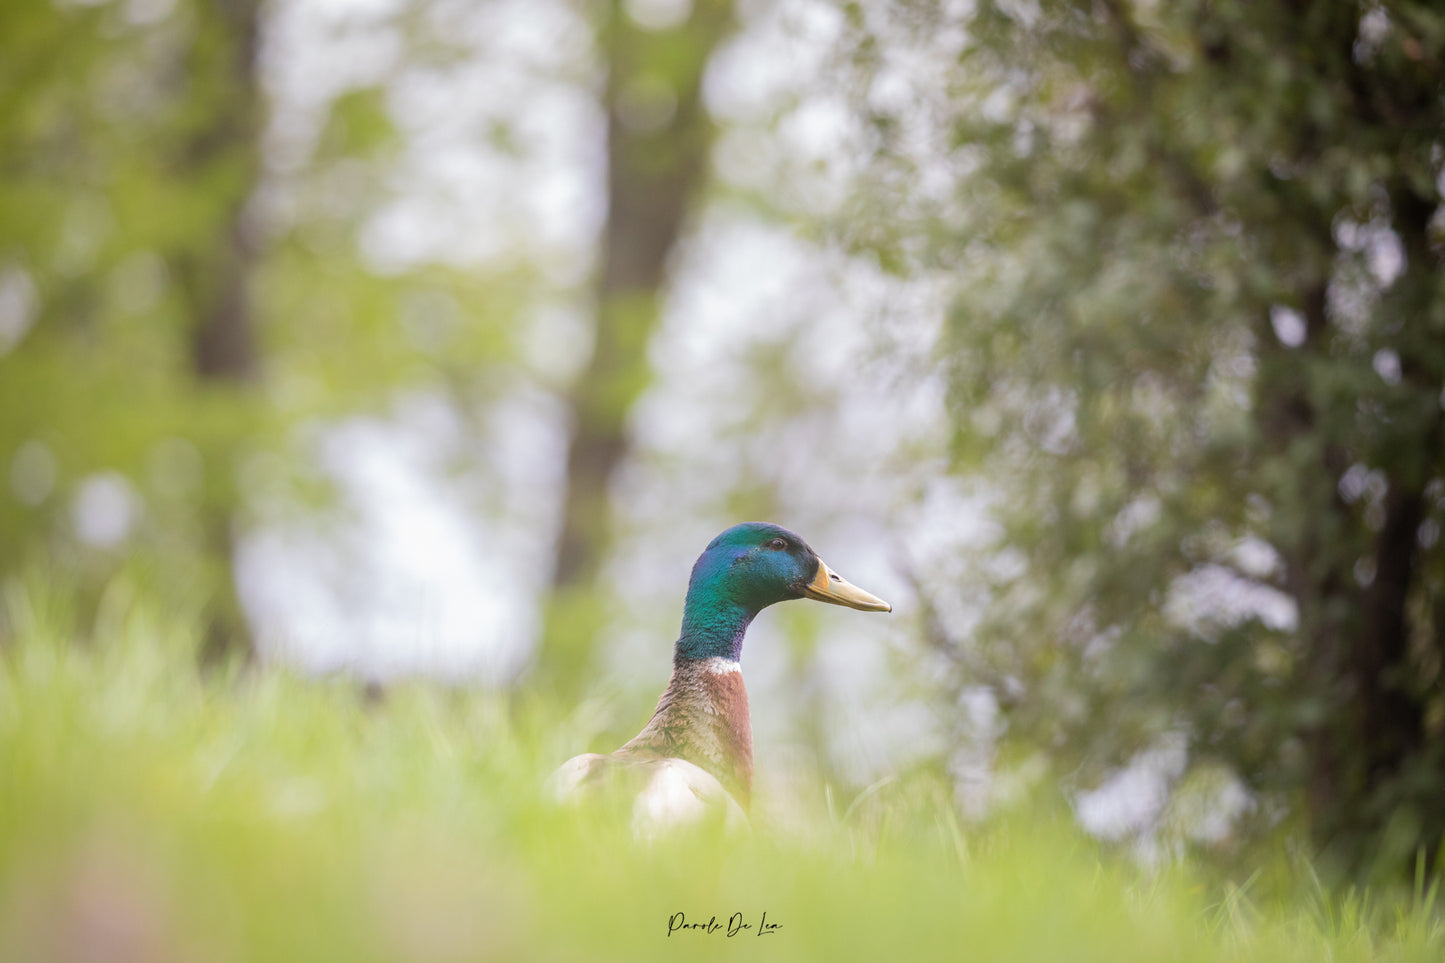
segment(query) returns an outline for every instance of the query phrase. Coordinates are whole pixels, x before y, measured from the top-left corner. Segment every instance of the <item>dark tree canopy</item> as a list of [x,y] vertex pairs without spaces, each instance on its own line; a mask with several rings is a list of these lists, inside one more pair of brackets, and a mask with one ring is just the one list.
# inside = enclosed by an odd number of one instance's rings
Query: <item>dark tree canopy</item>
[[[1035,737],[1087,786],[1165,734],[1187,740],[1191,771],[1225,769],[1254,792],[1254,823],[1275,824],[1285,802],[1307,817],[1318,842],[1348,865],[1396,865],[1439,849],[1445,829],[1444,551],[1438,542],[1445,481],[1445,291],[1439,206],[1445,133],[1445,12],[1429,3],[1186,2],[1165,4],[1094,1],[1066,3],[982,3],[956,21],[919,4],[879,15],[850,7],[861,101],[897,37],[945,61],[932,150],[890,112],[873,106],[881,147],[874,170],[894,199],[887,215],[860,212],[854,239],[894,260],[944,271],[959,285],[942,360],[949,366],[959,472],[984,479],[1004,527],[999,552],[980,570],[991,599],[975,632],[943,634],[962,685],[988,683],[1005,707],[1013,734]],[[942,169],[954,186],[940,204],[922,193]]]

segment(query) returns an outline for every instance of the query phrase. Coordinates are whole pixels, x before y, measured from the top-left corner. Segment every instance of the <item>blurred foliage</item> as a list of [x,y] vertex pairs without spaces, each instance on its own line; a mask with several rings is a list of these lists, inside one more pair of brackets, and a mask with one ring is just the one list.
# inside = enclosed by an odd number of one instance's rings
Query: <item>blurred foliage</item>
[[[854,242],[896,268],[949,275],[958,293],[939,355],[951,378],[957,471],[980,482],[1003,533],[973,572],[990,597],[982,623],[969,633],[939,625],[935,642],[954,664],[959,688],[986,684],[1004,708],[1010,737],[1045,751],[1086,790],[1168,741],[1184,739],[1190,764],[1173,779],[1177,790],[1199,771],[1221,771],[1250,790],[1234,832],[1268,831],[1289,811],[1304,811],[1332,866],[1397,870],[1439,854],[1445,834],[1445,552],[1439,540],[1445,482],[1445,306],[1439,209],[1445,126],[1445,15],[1432,3],[1187,2],[1084,2],[847,6],[855,103],[873,118],[878,157],[847,224]],[[884,96],[908,55],[940,67],[920,104]],[[928,585],[936,599],[961,587]]]
[[[526,297],[520,274],[426,268],[380,276],[363,262],[353,237],[382,197],[384,165],[397,139],[376,87],[345,91],[330,106],[316,147],[297,170],[266,171],[262,147],[268,107],[257,58],[258,0],[182,0],[174,5],[72,4],[19,0],[0,9],[0,468],[0,573],[42,556],[86,578],[92,603],[105,580],[120,566],[158,571],[157,585],[179,603],[198,594],[211,599],[211,618],[229,620],[223,643],[246,644],[229,572],[233,539],[261,477],[256,454],[287,450],[296,423],[383,407],[403,385],[486,395],[490,363],[514,357],[504,322]],[[338,188],[373,191],[373,204],[337,204]]]
[[[807,795],[793,817],[759,818],[751,835],[726,840],[681,836],[651,847],[634,844],[625,821],[544,804],[537,791],[546,772],[586,738],[584,712],[479,693],[408,685],[371,700],[353,683],[307,681],[268,671],[237,677],[234,664],[202,678],[190,670],[203,634],[191,615],[152,603],[145,588],[124,578],[109,582],[93,623],[52,578],[9,578],[2,588],[12,644],[0,652],[0,947],[14,959],[277,960],[669,959],[734,957],[741,948],[776,959],[875,960],[906,947],[910,959],[1110,960],[1426,961],[1445,950],[1433,883],[1408,893],[1332,898],[1308,883],[1308,866],[1294,865],[1243,890],[1200,879],[1175,866],[1151,873],[1106,856],[1055,812],[1016,817],[962,832],[945,782],[927,770],[848,799]],[[681,911],[691,923],[743,913],[747,922],[780,924],[771,934],[682,931],[667,936],[668,919]]]

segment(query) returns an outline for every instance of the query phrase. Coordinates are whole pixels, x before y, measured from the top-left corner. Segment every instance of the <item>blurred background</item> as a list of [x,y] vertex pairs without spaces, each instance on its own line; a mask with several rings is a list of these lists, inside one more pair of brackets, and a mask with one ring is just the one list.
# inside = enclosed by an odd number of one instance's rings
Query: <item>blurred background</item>
[[121,586],[198,621],[200,672],[293,670],[354,679],[380,696],[412,677],[578,707],[603,752],[637,731],[666,679],[690,564],[715,533],[740,520],[772,519],[802,534],[837,571],[895,605],[889,618],[801,604],[772,609],[752,627],[745,652],[764,805],[784,809],[796,783],[821,780],[852,793],[915,768],[940,772],[963,816],[975,820],[1050,781],[1089,831],[1153,857],[1193,849],[1233,857],[1280,831],[1309,836],[1330,867],[1393,873],[1439,855],[1445,823],[1445,555],[1439,544],[1445,477],[1445,295],[1439,209],[1445,149],[1445,14],[1417,2],[837,2],[818,0],[7,0],[0,13],[0,577],[11,588],[0,643],[17,635],[16,585],[57,581],[75,596],[77,645]]

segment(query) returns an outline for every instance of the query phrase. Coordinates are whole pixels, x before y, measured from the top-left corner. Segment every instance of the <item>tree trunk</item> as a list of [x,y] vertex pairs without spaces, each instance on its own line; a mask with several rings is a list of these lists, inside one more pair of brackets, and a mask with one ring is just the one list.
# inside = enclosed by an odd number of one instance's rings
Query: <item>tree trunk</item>
[[702,77],[710,55],[728,30],[731,6],[722,0],[700,0],[687,20],[668,29],[648,30],[631,21],[618,0],[612,0],[600,31],[607,56],[608,215],[603,234],[600,269],[595,282],[596,318],[593,354],[568,397],[572,425],[561,526],[537,672],[561,693],[575,696],[593,668],[598,624],[603,616],[595,586],[610,544],[609,488],[630,447],[626,419],[650,380],[646,348],[656,328],[667,263],[705,179],[713,129],[701,102]]
[[[1405,248],[1406,270],[1390,290],[1391,308],[1406,330],[1394,341],[1401,348],[1402,392],[1372,451],[1353,451],[1348,457],[1328,446],[1319,478],[1300,478],[1301,486],[1336,485],[1351,461],[1361,461],[1387,473],[1379,529],[1372,536],[1335,490],[1316,500],[1307,531],[1288,554],[1290,588],[1301,608],[1300,637],[1307,642],[1308,686],[1325,710],[1310,738],[1310,809],[1317,842],[1346,867],[1358,870],[1412,868],[1415,851],[1384,851],[1381,831],[1397,818],[1410,828],[1400,836],[1420,841],[1430,859],[1437,857],[1445,822],[1431,781],[1416,776],[1439,765],[1424,727],[1428,695],[1417,681],[1412,643],[1421,633],[1412,622],[1410,601],[1418,583],[1418,531],[1428,512],[1424,490],[1442,456],[1442,418],[1437,391],[1443,372],[1427,367],[1429,329],[1425,319],[1439,267],[1427,240],[1434,203],[1407,190],[1392,192],[1393,225]],[[1314,339],[1325,324],[1323,288],[1305,309],[1309,335],[1302,353],[1326,348]],[[1363,588],[1357,583],[1354,565],[1366,558],[1372,574]],[[1276,430],[1270,437],[1275,444],[1286,444],[1292,432]],[[1288,402],[1308,414],[1310,405],[1297,393]]]
[[[218,71],[222,76],[209,80],[218,91],[207,106],[206,121],[194,132],[181,159],[184,175],[199,179],[221,166],[237,173],[226,178],[216,207],[215,230],[210,243],[181,253],[171,262],[194,317],[192,364],[203,393],[245,393],[259,375],[259,361],[248,285],[256,257],[244,223],[245,208],[259,180],[261,167],[260,139],[263,104],[257,69],[260,0],[203,0],[190,66],[193,84],[201,71]],[[240,495],[237,485],[238,438],[206,438],[207,482],[202,518],[210,595],[203,657],[209,660],[236,653],[250,658],[254,648],[235,585],[233,517]],[[209,45],[218,44],[225,53],[217,57]]]
[[[1425,728],[1429,691],[1419,682],[1417,657],[1411,654],[1412,640],[1427,641],[1412,620],[1410,601],[1418,586],[1419,528],[1429,512],[1424,489],[1442,458],[1443,421],[1438,392],[1444,372],[1439,367],[1427,314],[1441,265],[1429,246],[1429,225],[1435,210],[1434,199],[1423,197],[1401,182],[1391,192],[1393,226],[1402,243],[1407,266],[1391,290],[1392,306],[1406,329],[1399,338],[1404,405],[1391,419],[1392,436],[1382,444],[1411,453],[1413,457],[1394,459],[1383,501],[1383,520],[1370,553],[1374,575],[1363,597],[1361,630],[1354,635],[1347,671],[1357,706],[1361,795],[1351,806],[1355,818],[1382,824],[1398,817],[1412,823],[1412,834],[1431,861],[1438,858],[1445,833],[1445,818],[1432,784],[1424,787],[1411,771],[1438,769],[1440,761]],[[1412,868],[1414,852],[1382,853],[1385,859],[1401,857]],[[1441,644],[1438,635],[1430,640],[1438,652]]]

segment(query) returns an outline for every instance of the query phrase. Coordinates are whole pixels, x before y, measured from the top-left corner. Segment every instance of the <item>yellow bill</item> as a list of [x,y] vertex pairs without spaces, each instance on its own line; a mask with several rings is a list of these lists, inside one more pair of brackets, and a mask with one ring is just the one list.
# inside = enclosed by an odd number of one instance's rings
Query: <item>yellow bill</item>
[[867,611],[878,611],[891,612],[891,604],[850,583],[834,572],[820,559],[815,577],[803,591],[806,597],[821,601]]

